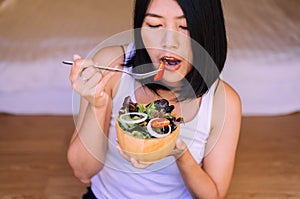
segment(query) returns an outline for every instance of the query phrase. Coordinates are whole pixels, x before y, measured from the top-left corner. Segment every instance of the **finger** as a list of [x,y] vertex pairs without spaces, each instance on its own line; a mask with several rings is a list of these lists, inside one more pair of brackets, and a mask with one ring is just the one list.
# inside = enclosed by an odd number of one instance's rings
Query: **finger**
[[73,57],[74,64],[73,64],[71,69],[69,79],[71,80],[72,84],[73,82],[75,78],[74,78],[76,73],[77,73],[76,69],[79,70],[75,67],[75,63],[76,61],[81,59],[81,56],[77,54],[74,54]]
[[[101,71],[101,72],[104,76],[108,74],[109,73],[111,73],[111,71],[107,70],[105,70],[97,68],[97,70]],[[123,66],[117,65],[113,66],[109,66],[109,67],[114,68],[124,69],[121,67]]]
[[76,79],[80,78],[82,71],[84,71],[84,69],[88,67],[93,65],[94,64],[92,60],[86,59],[76,59],[78,60],[74,60],[74,64],[72,66],[71,74],[70,79],[73,83]]
[[82,59],[74,59],[74,62],[71,69],[70,75],[70,79],[73,84],[75,80],[76,82],[77,77],[78,78],[81,71],[82,70],[80,66],[79,65],[79,61]]
[[175,146],[171,153],[168,155],[173,156],[177,159],[182,155],[188,150],[187,146],[183,140],[179,138],[176,141]]
[[90,66],[87,66],[89,67],[83,69],[80,75],[81,78],[87,80],[91,79],[97,72],[97,71],[94,67]]
[[185,143],[182,139],[178,138],[176,141],[175,148],[179,150],[183,150],[182,151],[186,149],[187,147]]
[[94,64],[94,62],[90,59],[76,59],[78,60],[74,60],[75,65],[81,68],[81,69],[86,68],[90,66],[93,66]]
[[73,55],[73,60],[75,61],[79,59],[82,59],[80,55],[76,54]]
[[88,81],[86,81],[85,85],[87,89],[94,89],[94,93],[96,93],[96,87],[97,85],[101,80],[103,76],[100,72],[97,72],[94,74],[90,77],[89,77]]
[[119,145],[116,146],[116,147],[118,150],[120,154],[123,158],[129,162],[130,162],[130,157],[121,149]]
[[150,166],[153,163],[144,163],[138,162],[135,158],[131,157],[124,152],[120,147],[118,144],[117,146],[116,146],[120,154],[123,158],[129,162],[131,162],[132,166],[136,168],[143,169],[144,169]]
[[79,79],[72,81],[72,86],[73,90],[80,94],[81,96],[84,89],[85,80],[84,82],[83,80],[79,78]]
[[99,83],[98,85],[97,83],[96,90],[96,96],[94,97],[102,96],[107,83],[108,83],[108,82],[114,74],[113,72],[110,72],[108,73],[104,76],[102,78],[100,82]]
[[133,167],[134,165],[135,168],[144,169],[150,166],[152,164],[147,164],[141,163],[134,158],[132,157],[131,156],[130,161]]

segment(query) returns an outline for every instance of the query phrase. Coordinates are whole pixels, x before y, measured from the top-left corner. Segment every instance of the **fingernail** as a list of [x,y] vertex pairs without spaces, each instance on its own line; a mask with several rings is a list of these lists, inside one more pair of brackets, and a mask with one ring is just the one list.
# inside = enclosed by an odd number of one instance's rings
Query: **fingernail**
[[130,157],[130,162],[135,163],[137,163],[136,159],[135,159],[132,157]]
[[79,54],[74,54],[73,56],[73,60],[75,60],[75,61],[82,58],[80,57],[82,56],[77,55]]

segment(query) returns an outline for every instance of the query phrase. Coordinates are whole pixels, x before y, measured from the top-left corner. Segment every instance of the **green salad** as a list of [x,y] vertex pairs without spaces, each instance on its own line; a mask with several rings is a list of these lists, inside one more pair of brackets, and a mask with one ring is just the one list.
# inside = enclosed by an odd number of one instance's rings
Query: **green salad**
[[120,127],[127,133],[131,134],[132,136],[144,139],[151,138],[157,138],[164,137],[168,135],[174,131],[183,120],[181,117],[177,118],[171,113],[174,109],[174,105],[169,104],[168,100],[164,99],[160,99],[152,102],[146,105],[141,104],[133,102],[129,96],[124,99],[123,105],[119,112],[119,115],[117,119]]

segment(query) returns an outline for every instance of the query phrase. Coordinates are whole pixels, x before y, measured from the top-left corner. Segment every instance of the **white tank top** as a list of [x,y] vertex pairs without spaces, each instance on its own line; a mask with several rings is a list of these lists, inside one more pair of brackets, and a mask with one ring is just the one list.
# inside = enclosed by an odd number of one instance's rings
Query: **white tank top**
[[[134,89],[135,80],[126,74],[123,74],[118,90],[113,100],[112,114],[110,122],[108,149],[104,168],[92,178],[92,190],[96,197],[100,199],[108,198],[111,199],[151,199],[155,198],[172,199],[188,199],[192,198],[183,181],[174,157],[167,157],[145,169],[136,169],[129,162],[122,158],[117,149],[115,122],[125,97],[130,96],[135,102]],[[188,122],[181,124],[180,131],[180,137],[184,140],[195,160],[201,165],[204,154],[205,147],[210,131],[210,125],[214,92],[216,86],[216,82],[208,91],[207,93],[202,96],[201,105],[197,114],[194,119]],[[126,61],[132,54],[133,46],[130,45],[126,54]]]

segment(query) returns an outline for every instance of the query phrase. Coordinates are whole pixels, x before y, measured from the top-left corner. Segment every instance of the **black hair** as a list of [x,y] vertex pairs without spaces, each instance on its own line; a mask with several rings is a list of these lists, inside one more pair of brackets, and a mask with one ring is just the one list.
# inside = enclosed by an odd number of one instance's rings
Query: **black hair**
[[[220,0],[176,0],[185,15],[189,32],[192,39],[193,63],[192,62],[193,68],[185,77],[185,84],[189,84],[193,91],[183,88],[179,91],[181,99],[188,99],[202,96],[219,77],[219,75],[223,69],[227,54],[227,40],[222,6]],[[136,52],[132,59],[129,63],[132,63],[134,72],[143,72],[153,70],[153,67],[151,60],[144,46],[141,35],[141,29],[145,16],[146,12],[151,0],[136,0],[134,14],[134,41],[136,48]],[[152,79],[141,80],[142,83],[155,92],[160,89],[169,89],[161,84],[153,83]],[[150,64],[152,67],[135,67]]]

